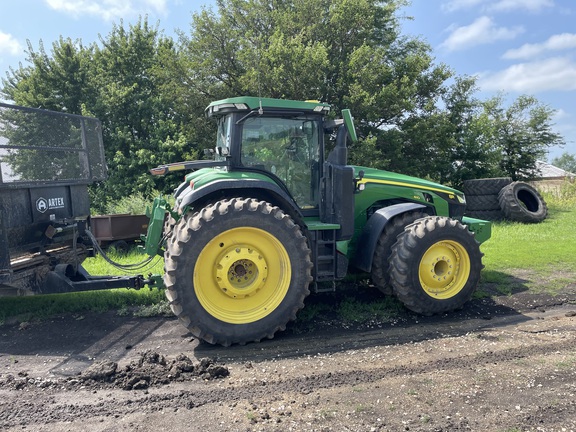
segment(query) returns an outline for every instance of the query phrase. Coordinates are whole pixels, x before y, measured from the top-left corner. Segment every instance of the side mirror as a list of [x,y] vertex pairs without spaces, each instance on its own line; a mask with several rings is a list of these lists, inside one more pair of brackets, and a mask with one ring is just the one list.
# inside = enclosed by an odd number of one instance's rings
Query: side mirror
[[349,109],[346,109],[342,110],[342,116],[344,120],[345,125],[349,135],[352,142],[356,142],[358,140],[354,124],[353,118]]

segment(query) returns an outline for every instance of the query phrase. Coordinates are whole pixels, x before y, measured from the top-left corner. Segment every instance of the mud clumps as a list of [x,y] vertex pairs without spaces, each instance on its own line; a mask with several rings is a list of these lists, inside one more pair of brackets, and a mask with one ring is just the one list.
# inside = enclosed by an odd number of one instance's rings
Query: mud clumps
[[165,385],[175,381],[185,381],[197,379],[209,380],[227,377],[230,371],[223,365],[219,365],[211,358],[204,358],[195,364],[186,354],[180,354],[171,360],[156,352],[148,351],[142,353],[139,358],[120,370],[115,362],[105,361],[95,363],[82,373],[79,378],[85,385],[91,382],[103,383],[109,383],[126,390],[143,390],[152,386]]
[[180,382],[198,380],[212,380],[227,377],[230,373],[227,367],[210,358],[202,358],[196,363],[184,354],[178,354],[173,360],[153,351],[144,351],[138,358],[122,368],[115,362],[107,360],[96,362],[76,377],[49,380],[31,379],[25,374],[20,374],[16,377],[10,376],[0,381],[0,387],[7,387],[19,390],[30,387],[53,387],[71,389],[86,389],[119,388],[126,390],[145,390],[151,387],[164,385],[174,382]]

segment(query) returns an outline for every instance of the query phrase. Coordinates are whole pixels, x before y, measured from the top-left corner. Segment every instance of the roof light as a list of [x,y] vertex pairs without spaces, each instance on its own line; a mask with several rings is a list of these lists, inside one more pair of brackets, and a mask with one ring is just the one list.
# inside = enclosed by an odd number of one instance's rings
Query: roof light
[[231,108],[235,108],[235,104],[229,103],[231,104],[224,104],[216,105],[212,107],[214,112],[216,112],[222,109]]

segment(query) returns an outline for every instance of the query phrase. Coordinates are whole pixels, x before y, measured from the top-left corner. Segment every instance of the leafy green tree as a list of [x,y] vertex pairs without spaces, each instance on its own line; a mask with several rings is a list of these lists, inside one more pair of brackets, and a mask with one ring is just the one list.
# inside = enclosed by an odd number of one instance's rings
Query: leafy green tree
[[93,45],[93,64],[89,72],[90,85],[94,93],[94,99],[90,106],[91,113],[103,121],[103,133],[110,178],[93,191],[97,207],[109,200],[120,200],[136,191],[147,195],[157,188],[161,190],[170,188],[165,178],[153,178],[148,171],[151,167],[171,161],[196,157],[196,152],[182,128],[188,110],[183,110],[173,101],[178,92],[171,72],[177,70],[178,54],[172,39],[163,36],[156,28],[149,25],[145,19],[127,29],[121,24],[115,25],[107,37],[101,39],[101,46]]
[[560,156],[552,159],[552,165],[556,166],[562,169],[571,173],[576,173],[576,155],[568,153],[569,152],[565,152]]
[[536,161],[545,159],[547,149],[552,146],[565,144],[561,135],[553,131],[552,117],[555,111],[532,96],[520,96],[507,108],[503,108],[503,98],[500,94],[484,103],[484,113],[489,121],[486,133],[499,151],[499,168],[503,174],[511,177],[515,180],[532,179],[536,173]]
[[94,208],[103,210],[108,201],[116,201],[135,192],[147,195],[156,189],[171,191],[177,181],[173,177],[157,178],[150,175],[149,169],[162,163],[196,158],[209,128],[202,115],[205,104],[203,100],[192,99],[186,86],[189,79],[174,41],[164,36],[143,19],[126,29],[122,23],[114,27],[108,36],[102,37],[100,43],[85,47],[80,42],[62,38],[53,44],[50,56],[41,43],[38,52],[29,44],[29,60],[31,65],[14,70],[3,81],[2,95],[18,104],[98,117],[102,121],[104,142],[109,175],[109,179],[91,189]]
[[497,176],[500,172],[498,167],[499,155],[498,149],[494,141],[485,133],[490,124],[490,120],[482,111],[482,102],[474,96],[477,90],[475,77],[456,77],[454,84],[450,86],[443,98],[445,106],[445,113],[450,124],[449,135],[452,138],[443,149],[441,156],[445,155],[442,159],[449,161],[449,165],[438,163],[440,171],[444,173],[444,180],[459,188],[464,180]]
[[332,104],[337,111],[347,107],[354,113],[361,136],[367,138],[351,149],[352,159],[358,163],[394,167],[395,158],[388,155],[402,154],[402,143],[390,138],[406,118],[417,115],[439,99],[444,81],[452,74],[444,65],[434,66],[429,45],[417,39],[399,36],[401,28],[398,12],[406,1],[346,0],[303,0],[281,1],[255,0],[217,0],[217,11],[206,9],[194,15],[189,35],[181,34],[181,41],[197,93],[209,95],[213,99],[245,94],[298,99],[318,99]]
[[563,138],[551,130],[551,109],[526,96],[518,99],[506,109],[500,96],[483,102],[476,99],[475,79],[456,76],[452,85],[447,84],[453,73],[446,65],[434,63],[430,46],[419,39],[401,35],[400,9],[408,3],[403,0],[217,0],[215,9],[207,8],[193,15],[189,33],[180,32],[178,44],[142,18],[135,26],[115,25],[109,34],[87,48],[81,42],[62,38],[53,45],[51,53],[28,46],[29,64],[12,71],[2,82],[1,96],[18,104],[87,115],[101,118],[110,178],[92,189],[95,208],[104,209],[108,201],[117,201],[135,192],[149,195],[155,188],[168,193],[180,179],[169,176],[155,179],[147,170],[159,164],[201,157],[203,149],[213,146],[214,126],[204,117],[204,109],[210,101],[238,95],[320,100],[333,104],[335,117],[342,108],[352,108],[361,140],[349,149],[352,163],[397,171],[458,185],[465,179],[501,175],[525,178],[548,146],[560,144]]
[[11,100],[20,105],[55,110],[75,114],[82,114],[82,104],[86,102],[90,87],[87,78],[87,74],[91,59],[91,50],[83,46],[80,40],[74,41],[69,38],[60,37],[52,46],[51,55],[47,53],[41,40],[37,51],[28,40],[27,60],[31,64],[27,66],[21,66],[17,69],[11,69],[6,78],[2,79],[2,86],[0,93],[4,99]]

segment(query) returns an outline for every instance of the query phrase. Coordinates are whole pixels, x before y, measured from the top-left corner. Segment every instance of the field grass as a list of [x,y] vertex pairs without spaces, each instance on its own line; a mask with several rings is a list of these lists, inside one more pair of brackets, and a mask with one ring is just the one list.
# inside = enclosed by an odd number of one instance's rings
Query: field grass
[[556,195],[544,194],[549,207],[549,217],[539,224],[524,224],[506,221],[493,223],[492,238],[480,247],[485,255],[483,261],[485,266],[479,292],[481,296],[483,284],[493,284],[500,293],[511,294],[520,288],[529,290],[533,293],[544,293],[553,294],[564,289],[567,285],[576,281],[576,198],[561,198]]
[[[520,291],[554,294],[560,292],[576,280],[576,185],[566,191],[544,195],[550,210],[549,217],[540,224],[524,224],[508,222],[498,222],[493,225],[492,238],[480,247],[484,253],[482,279],[476,296],[509,295]],[[0,303],[0,323],[10,319],[21,321],[44,318],[63,313],[81,314],[88,311],[117,310],[119,314],[152,315],[170,313],[162,290],[144,288],[138,291],[123,289],[78,293],[12,298],[1,298]],[[298,315],[297,326],[302,326],[302,331],[306,331],[306,324],[323,317],[332,316],[345,323],[369,322],[370,320],[391,321],[401,312],[402,306],[393,298],[381,296],[376,289],[370,287],[366,276],[350,276],[338,285],[336,293],[310,296],[304,309]],[[127,271],[117,269],[99,257],[86,260],[84,266],[92,275],[125,275]],[[111,258],[122,263],[136,263],[143,260],[143,256],[134,250],[126,255],[111,253]],[[152,267],[140,272],[145,275],[149,273],[162,274],[163,262],[159,258]]]

